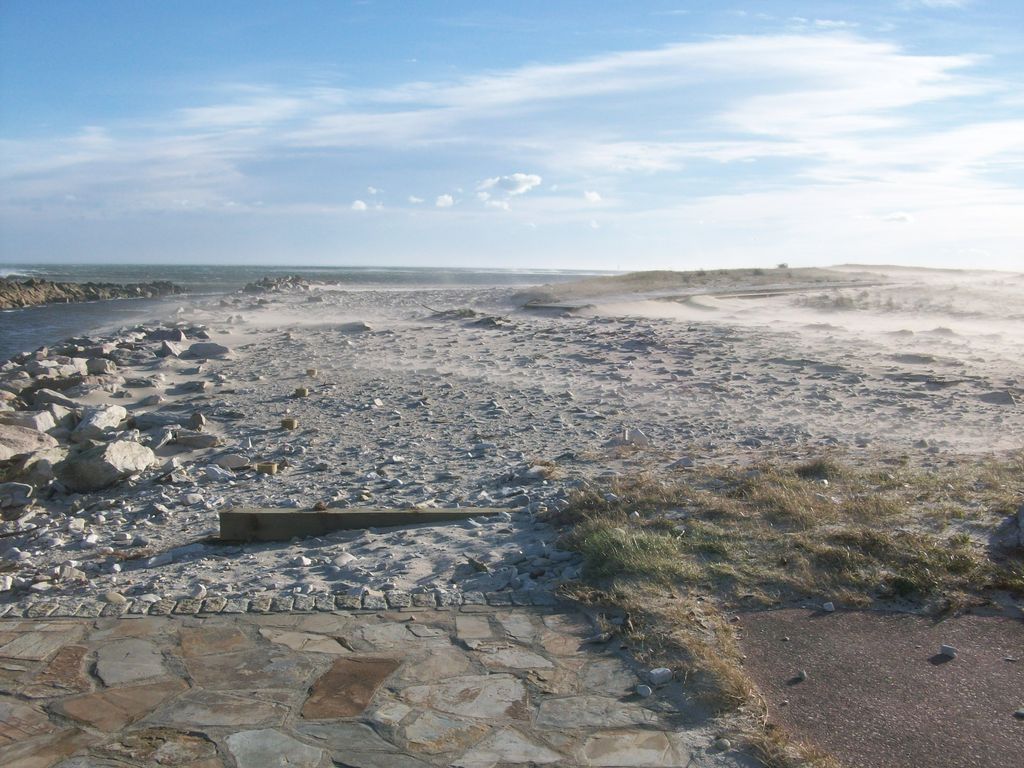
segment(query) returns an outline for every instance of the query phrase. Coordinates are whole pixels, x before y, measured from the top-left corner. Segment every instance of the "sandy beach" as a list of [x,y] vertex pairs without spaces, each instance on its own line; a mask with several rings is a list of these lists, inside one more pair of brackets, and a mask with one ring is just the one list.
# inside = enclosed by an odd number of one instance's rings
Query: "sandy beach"
[[[89,493],[70,493],[60,474],[32,491],[29,507],[8,502],[3,523],[6,603],[41,597],[93,597],[112,592],[146,601],[208,593],[222,595],[548,590],[579,576],[579,557],[560,549],[544,512],[562,509],[571,490],[643,468],[674,475],[706,462],[745,465],[764,458],[803,459],[834,449],[854,459],[903,454],[924,467],[947,465],[962,455],[1019,449],[1024,432],[1020,275],[850,269],[782,275],[737,271],[673,286],[656,279],[646,290],[613,278],[525,293],[502,289],[342,290],[330,285],[300,285],[181,307],[173,321],[139,327],[105,338],[80,339],[9,362],[3,369],[6,424],[22,424],[30,414],[53,413],[59,445],[49,448],[41,475],[70,449],[117,441],[137,442],[154,451],[152,465],[123,482]],[[233,508],[366,508],[498,507],[508,511],[459,524],[339,533],[318,539],[242,546],[216,542],[218,510]],[[81,420],[114,406],[125,413],[82,439]],[[256,473],[259,462],[276,462],[277,474]]]

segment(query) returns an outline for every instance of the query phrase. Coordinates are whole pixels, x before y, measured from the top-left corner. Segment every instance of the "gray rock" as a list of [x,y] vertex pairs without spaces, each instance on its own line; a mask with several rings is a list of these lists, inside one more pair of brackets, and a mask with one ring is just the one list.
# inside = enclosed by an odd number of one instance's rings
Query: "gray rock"
[[57,447],[59,442],[51,436],[25,427],[5,424],[0,424],[0,461],[24,454],[31,454],[44,449]]
[[55,477],[55,466],[66,458],[67,452],[63,448],[57,447],[55,448],[47,448],[22,457],[14,467],[8,477],[12,480],[27,483],[36,487],[41,488],[49,484]]
[[168,341],[163,341],[158,350],[154,353],[159,357],[180,357],[182,353],[181,348],[175,343]]
[[185,419],[184,415],[179,413],[163,411],[155,411],[151,412],[136,414],[133,418],[134,425],[138,429],[144,431],[159,427],[178,425]]
[[24,506],[30,503],[34,488],[28,484],[13,482],[0,483],[0,507],[9,507]]
[[191,345],[186,352],[186,356],[194,358],[222,358],[230,355],[231,351],[229,347],[213,342],[196,342]]
[[952,659],[956,658],[958,654],[957,650],[953,645],[944,644],[940,646],[939,655]]
[[44,388],[36,391],[32,397],[32,402],[38,407],[51,403],[63,406],[70,409],[77,409],[78,405],[75,401],[59,393],[49,389]]
[[241,454],[229,453],[217,457],[212,460],[212,463],[223,469],[230,470],[242,469],[250,465],[250,460]]
[[96,440],[103,439],[106,433],[117,429],[127,416],[127,410],[123,407],[116,404],[104,407],[88,409],[82,420],[72,433],[71,438],[74,442],[84,443],[90,440]]
[[93,358],[86,361],[86,368],[88,373],[94,375],[100,375],[117,373],[117,366],[113,361],[105,358]]
[[119,440],[69,457],[55,467],[57,479],[72,491],[87,492],[99,490],[110,486],[130,476],[143,471],[157,462],[152,450],[135,442]]
[[38,411],[15,411],[0,414],[0,424],[14,425],[45,433],[56,426],[56,421],[52,413],[46,410]]
[[673,674],[671,670],[663,667],[651,669],[648,675],[649,682],[653,685],[661,685],[669,682],[672,680]]
[[226,740],[228,750],[238,765],[247,768],[278,768],[285,765],[295,768],[319,768],[324,758],[323,750],[307,745],[276,729],[260,729],[232,733]]
[[182,430],[175,433],[172,443],[194,449],[200,449],[214,447],[221,444],[221,440],[217,436],[208,433],[194,432]]

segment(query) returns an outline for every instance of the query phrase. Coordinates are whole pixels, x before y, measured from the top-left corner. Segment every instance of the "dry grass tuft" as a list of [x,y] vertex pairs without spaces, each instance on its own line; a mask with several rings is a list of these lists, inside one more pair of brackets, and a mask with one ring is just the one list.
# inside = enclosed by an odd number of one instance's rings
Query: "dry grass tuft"
[[[853,466],[832,455],[793,465],[764,464],[750,468],[709,467],[683,475],[643,473],[617,478],[605,487],[587,486],[573,493],[568,509],[548,518],[566,529],[561,543],[585,556],[585,582],[565,590],[573,598],[593,605],[610,606],[631,616],[625,638],[639,662],[682,670],[689,688],[716,713],[765,707],[744,670],[731,624],[717,606],[773,604],[804,598],[829,599],[845,605],[863,605],[892,598],[914,599],[938,612],[986,600],[998,589],[1024,596],[1024,550],[1001,544],[1000,532],[1024,500],[1024,456],[968,461],[940,469],[915,469],[902,459]],[[839,768],[835,759],[770,727],[763,716],[745,735],[746,745],[768,768]]]

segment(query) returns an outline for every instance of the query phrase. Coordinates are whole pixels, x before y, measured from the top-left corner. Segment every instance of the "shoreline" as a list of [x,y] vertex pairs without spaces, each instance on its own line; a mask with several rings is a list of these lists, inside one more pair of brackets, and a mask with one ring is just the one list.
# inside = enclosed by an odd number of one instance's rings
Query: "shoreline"
[[58,282],[36,278],[14,279],[0,277],[0,310],[17,309],[40,306],[132,298],[154,299],[183,294],[182,288],[168,281],[156,281],[124,284],[88,282]]
[[[650,471],[683,476],[694,466],[748,466],[774,457],[783,462],[837,449],[864,462],[903,452],[916,465],[939,467],[962,456],[1018,449],[1024,427],[1013,384],[1020,364],[1013,343],[974,335],[972,323],[935,335],[928,314],[890,318],[893,327],[922,327],[895,338],[889,328],[843,330],[854,319],[805,304],[815,293],[779,294],[753,303],[706,294],[693,303],[616,301],[573,314],[527,312],[514,301],[513,287],[337,291],[334,286],[291,287],[280,292],[190,298],[179,319],[53,346],[46,357],[20,356],[0,372],[6,419],[55,417],[48,458],[8,473],[9,482],[34,481],[27,503],[5,507],[0,556],[7,570],[0,605],[77,601],[94,606],[109,593],[149,605],[201,599],[199,593],[240,600],[342,598],[372,601],[453,600],[466,593],[547,595],[580,577],[581,558],[563,547],[547,516],[565,509],[573,491],[626,473]],[[343,532],[289,544],[213,544],[217,511],[231,505],[279,509],[503,507],[501,516],[441,526]],[[153,452],[148,466],[107,487],[68,494],[58,467],[65,454],[124,441]],[[277,463],[276,476],[257,473],[258,462]],[[885,306],[885,287],[863,289]],[[297,429],[281,429],[284,418],[297,419]]]

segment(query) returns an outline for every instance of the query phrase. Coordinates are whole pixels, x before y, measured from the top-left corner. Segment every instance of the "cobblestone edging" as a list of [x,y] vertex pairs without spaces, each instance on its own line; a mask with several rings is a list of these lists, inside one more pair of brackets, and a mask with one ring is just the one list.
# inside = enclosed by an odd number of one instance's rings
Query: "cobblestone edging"
[[554,595],[543,590],[508,592],[442,592],[414,593],[395,591],[385,593],[310,595],[263,594],[253,598],[209,596],[202,599],[186,598],[165,598],[152,602],[127,599],[124,603],[112,603],[93,598],[56,598],[9,604],[0,606],[0,618],[80,618],[117,617],[127,615],[176,615],[257,614],[323,611],[427,610],[472,605],[499,607],[524,606],[553,606],[558,602]]

